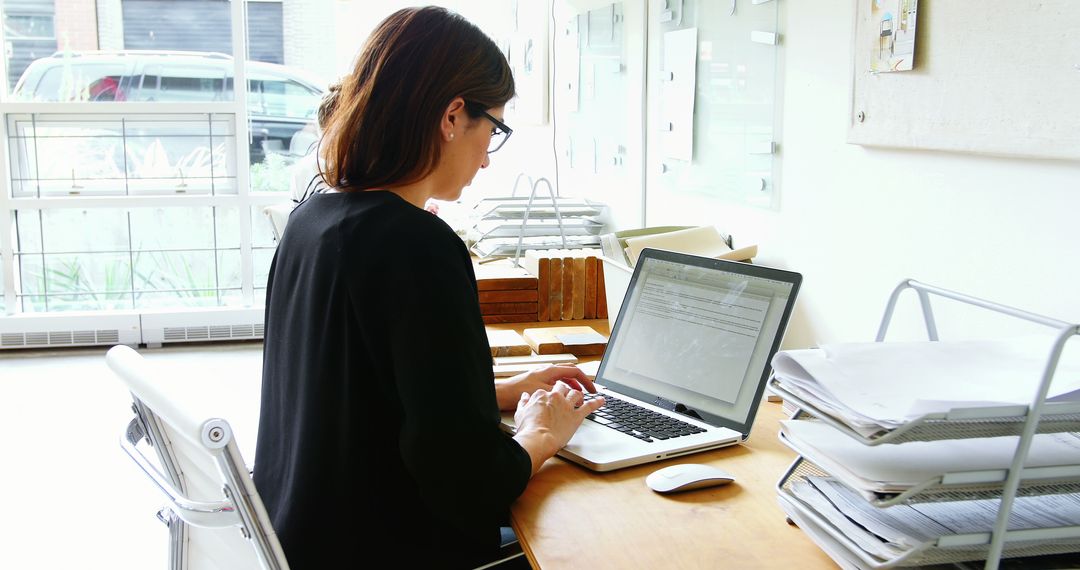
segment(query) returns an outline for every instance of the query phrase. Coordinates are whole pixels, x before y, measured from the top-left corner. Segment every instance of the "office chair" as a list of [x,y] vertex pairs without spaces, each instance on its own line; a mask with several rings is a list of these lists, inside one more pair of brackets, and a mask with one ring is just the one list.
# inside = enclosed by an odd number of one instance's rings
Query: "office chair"
[[262,211],[270,222],[275,241],[280,241],[287,225],[289,216],[295,205],[291,203],[275,204],[264,207]]
[[[289,566],[266,511],[242,458],[228,422],[211,414],[200,413],[208,404],[206,397],[183,389],[185,379],[170,375],[150,365],[134,350],[125,346],[116,346],[109,350],[106,358],[108,366],[124,383],[132,394],[135,414],[121,438],[121,447],[166,496],[170,504],[158,512],[158,518],[170,528],[169,570],[288,570]],[[136,445],[144,441],[155,449],[160,470]]]
[[319,134],[313,126],[309,125],[293,134],[290,140],[288,153],[294,157],[302,157],[316,150],[319,142]]

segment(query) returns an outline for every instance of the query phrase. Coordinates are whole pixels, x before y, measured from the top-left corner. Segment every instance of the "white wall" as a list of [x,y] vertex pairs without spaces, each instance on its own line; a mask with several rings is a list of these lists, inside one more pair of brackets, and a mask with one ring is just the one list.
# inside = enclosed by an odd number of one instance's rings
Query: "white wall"
[[[760,244],[759,263],[795,269],[805,275],[804,289],[786,343],[790,348],[828,342],[872,340],[889,292],[903,278],[908,277],[1073,322],[1080,321],[1080,162],[1024,160],[973,155],[860,147],[845,143],[849,95],[854,0],[820,0],[813,2],[783,2],[785,69],[780,211],[765,211],[709,202],[685,210],[689,223],[714,223],[731,231],[739,244]],[[987,328],[982,320],[965,316],[943,325],[943,332],[976,337]],[[933,58],[933,53],[920,53],[918,57]]]

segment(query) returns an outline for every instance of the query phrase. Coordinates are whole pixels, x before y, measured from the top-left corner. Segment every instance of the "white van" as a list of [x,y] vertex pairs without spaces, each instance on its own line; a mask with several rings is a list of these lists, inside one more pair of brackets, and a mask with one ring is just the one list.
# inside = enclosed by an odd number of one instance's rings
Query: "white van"
[[[14,99],[24,101],[225,101],[233,99],[233,59],[220,53],[128,50],[114,51],[61,52],[33,61],[21,76],[12,93]],[[251,164],[261,162],[267,152],[288,150],[294,134],[314,123],[323,92],[317,81],[303,76],[298,70],[282,65],[248,61],[246,69],[249,89],[247,105],[251,122]]]

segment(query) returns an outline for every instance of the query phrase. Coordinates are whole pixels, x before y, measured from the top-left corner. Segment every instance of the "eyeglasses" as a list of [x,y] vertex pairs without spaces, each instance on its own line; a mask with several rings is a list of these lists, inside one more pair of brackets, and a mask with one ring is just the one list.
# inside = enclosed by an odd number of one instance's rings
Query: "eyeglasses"
[[491,137],[487,153],[490,154],[495,152],[503,146],[513,132],[511,128],[482,109],[476,110],[495,125],[491,131]]

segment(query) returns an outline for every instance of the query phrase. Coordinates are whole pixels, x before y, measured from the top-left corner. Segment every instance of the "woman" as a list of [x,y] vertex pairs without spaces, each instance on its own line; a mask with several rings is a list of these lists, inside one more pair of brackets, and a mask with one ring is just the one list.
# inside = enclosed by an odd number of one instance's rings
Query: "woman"
[[[511,132],[500,117],[514,90],[510,69],[495,44],[471,23],[440,8],[397,11],[378,26],[359,54],[353,73],[344,80],[323,146],[324,179],[331,190],[313,195],[294,210],[272,265],[267,291],[262,404],[254,478],[293,568],[350,567],[388,554],[405,567],[466,567],[487,561],[496,549],[508,509],[537,468],[567,442],[585,416],[603,404],[601,399],[583,404],[582,388],[594,389],[576,367],[553,367],[495,385],[471,262],[463,243],[445,223],[422,209],[428,199],[455,200]],[[499,410],[514,410],[519,431],[512,438],[499,430]]]

